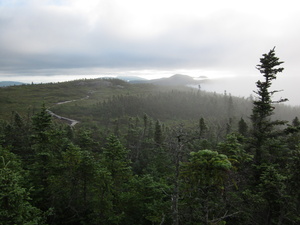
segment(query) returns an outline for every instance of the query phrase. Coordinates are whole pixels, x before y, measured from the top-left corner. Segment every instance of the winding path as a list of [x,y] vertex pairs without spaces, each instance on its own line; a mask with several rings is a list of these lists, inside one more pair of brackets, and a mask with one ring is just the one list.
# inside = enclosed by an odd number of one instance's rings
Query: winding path
[[[60,116],[54,113],[48,109],[46,111],[52,116],[58,119],[65,121],[72,127],[76,125],[78,123],[80,123],[80,121],[79,121],[65,117]],[[85,97],[77,100],[72,100],[61,102],[56,103],[57,105],[69,103],[80,100],[88,99],[90,97],[88,96]]]
[[47,109],[46,111],[52,116],[58,119],[66,121],[70,124],[71,127],[75,126],[76,124],[80,122],[81,121],[79,121],[72,119],[60,116]]

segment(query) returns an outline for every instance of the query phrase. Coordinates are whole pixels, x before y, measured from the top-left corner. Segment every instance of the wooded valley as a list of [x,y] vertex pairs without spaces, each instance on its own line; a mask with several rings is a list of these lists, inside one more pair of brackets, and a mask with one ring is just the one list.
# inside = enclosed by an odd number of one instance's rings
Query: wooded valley
[[[122,225],[143,224],[188,224],[215,225],[236,224],[247,225],[300,224],[300,122],[298,118],[300,114],[300,108],[285,105],[286,99],[273,99],[272,81],[284,71],[274,49],[263,55],[257,68],[263,77],[256,83],[257,89],[252,97],[242,98],[231,96],[230,93],[218,94],[182,86],[165,86],[139,83],[133,84],[117,79],[86,79],[60,83],[36,84],[4,87],[0,88],[0,224],[57,225],[63,224],[78,225],[118,224]],[[80,122],[73,126],[66,121],[50,115],[48,111]]]

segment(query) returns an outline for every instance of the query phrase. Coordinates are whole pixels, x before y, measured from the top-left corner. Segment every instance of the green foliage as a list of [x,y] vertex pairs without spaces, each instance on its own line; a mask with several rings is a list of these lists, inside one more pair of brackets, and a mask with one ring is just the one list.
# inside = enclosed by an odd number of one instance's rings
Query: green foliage
[[260,60],[261,64],[256,68],[263,74],[265,80],[263,82],[259,81],[256,83],[258,90],[256,91],[258,98],[254,102],[251,118],[253,127],[251,141],[251,146],[255,153],[255,165],[253,165],[253,175],[249,180],[252,187],[244,192],[247,199],[251,203],[249,207],[253,218],[258,224],[294,224],[294,220],[290,214],[293,204],[289,204],[288,185],[287,187],[288,175],[286,169],[286,165],[289,151],[288,146],[292,146],[287,141],[285,134],[293,132],[287,131],[292,129],[281,130],[277,127],[280,125],[285,125],[287,121],[279,120],[272,120],[271,116],[275,113],[273,103],[279,103],[287,101],[287,99],[281,99],[277,101],[272,101],[272,95],[278,91],[269,91],[273,80],[277,79],[277,74],[283,71],[283,67],[279,67],[282,63],[275,55],[275,47],[268,54],[264,54]]
[[230,161],[234,166],[236,169],[240,168],[240,169],[245,166],[244,164],[251,161],[253,158],[253,156],[247,153],[246,152],[243,146],[239,141],[239,138],[243,140],[243,137],[239,136],[239,134],[236,134],[232,133],[226,137],[225,141],[219,143],[217,147],[218,147],[218,151],[226,155]]
[[[81,80],[54,84],[28,85],[0,89],[1,116],[0,129],[0,224],[68,224],[72,225],[127,224],[239,224],[243,225],[256,224],[299,224],[300,218],[299,166],[300,160],[299,146],[300,140],[299,132],[298,109],[281,105],[274,109],[273,103],[284,102],[285,98],[275,102],[271,98],[277,92],[269,90],[278,73],[283,71],[273,49],[260,60],[261,64],[257,67],[265,79],[257,82],[257,98],[253,101],[224,94],[210,93],[185,87],[162,87],[146,84],[132,84],[116,79]],[[78,125],[72,127],[49,114],[48,108],[57,114],[81,121]],[[248,132],[247,115],[251,114],[252,130]],[[281,127],[276,125],[286,125],[281,119],[288,119],[292,125]],[[40,102],[45,102],[39,110]],[[55,104],[64,101],[68,103]]]
[[156,121],[155,126],[154,137],[154,141],[157,142],[155,143],[159,145],[163,143],[163,139],[162,132],[161,123],[160,125],[159,121]]
[[[258,96],[258,99],[253,102],[253,106],[251,118],[253,127],[253,143],[255,150],[255,157],[258,164],[267,159],[262,157],[263,152],[262,145],[272,136],[272,132],[274,132],[274,126],[279,125],[285,124],[285,121],[271,121],[270,117],[274,112],[274,107],[271,103],[275,103],[271,98],[274,93],[279,91],[271,91],[268,89],[272,86],[272,81],[278,77],[276,75],[285,69],[281,67],[277,68],[284,62],[279,61],[279,58],[275,56],[275,47],[267,54],[263,54],[263,56],[260,60],[260,64],[256,67],[263,75],[265,80],[262,83],[260,80],[256,83],[257,87],[257,91],[255,92]],[[287,99],[280,99],[277,103],[283,102],[287,101]]]
[[219,153],[215,151],[207,150],[201,150],[197,152],[190,152],[191,158],[189,162],[185,164],[186,169],[184,169],[187,176],[195,182],[201,185],[222,185],[224,177],[227,171],[228,171],[233,167],[227,156]]
[[44,104],[43,104],[41,109],[39,113],[35,114],[32,118],[33,130],[35,131],[35,135],[34,138],[38,140],[36,141],[40,141],[42,142],[46,141],[47,136],[46,132],[50,129],[52,124],[51,121],[51,115],[48,113],[46,108]]
[[126,220],[122,224],[153,224],[159,224],[164,222],[167,218],[168,211],[170,204],[167,200],[168,194],[170,190],[169,186],[162,182],[155,181],[154,178],[149,175],[145,175],[140,177],[136,176],[131,179],[127,185],[128,191],[123,193],[122,196],[125,206],[125,212],[128,216]]
[[286,212],[290,215],[289,216],[290,220],[293,221],[293,224],[296,224],[300,222],[300,192],[299,188],[300,182],[299,178],[300,174],[300,152],[299,145],[297,148],[291,151],[290,152],[288,156],[288,162],[286,165],[286,172],[285,174],[287,178],[286,186],[289,193],[286,197],[289,197],[288,202],[288,206],[289,211]]
[[232,169],[232,165],[226,155],[220,154],[218,152],[209,150],[199,150],[201,151],[189,153],[191,157],[189,162],[183,163],[181,167],[181,179],[183,180],[181,189],[184,204],[183,207],[184,216],[189,224],[211,224],[225,222],[221,219],[222,215],[226,210],[226,202],[223,196],[226,181],[228,178],[228,172]]
[[241,118],[238,124],[238,132],[242,135],[246,137],[248,134],[248,126],[244,119],[242,118]]
[[107,143],[103,150],[103,164],[111,174],[111,175],[114,180],[116,185],[118,185],[119,179],[123,180],[129,179],[127,178],[131,176],[130,169],[130,162],[128,159],[128,152],[121,143],[115,136],[111,135],[107,140]]
[[21,159],[28,160],[32,156],[32,152],[30,146],[30,139],[28,135],[31,129],[29,121],[28,121],[21,117],[18,113],[14,112],[12,114],[12,120],[11,122],[4,125],[3,136],[4,140],[3,142],[3,146],[7,148],[11,148],[12,152],[23,158]]
[[24,187],[21,168],[18,165],[17,159],[13,154],[8,151],[4,149],[0,148],[0,158],[1,162],[0,167],[0,224],[7,225],[22,224],[31,225],[35,225],[43,224],[42,212],[33,206],[30,202],[29,191]]
[[124,209],[124,202],[122,198],[123,193],[126,189],[127,182],[132,179],[132,174],[130,165],[130,161],[128,159],[128,152],[120,142],[115,136],[112,135],[107,138],[106,146],[103,149],[103,159],[102,164],[109,174],[111,181],[108,191],[111,195],[112,199],[111,200],[111,213],[108,217],[109,224],[117,224],[121,223],[121,221],[125,220]]
[[[156,92],[150,93],[125,95],[114,96],[106,101],[104,102],[100,102],[92,108],[88,109],[95,119],[102,123],[107,121],[112,118],[119,118],[125,115],[131,116],[132,117],[137,115],[141,117],[146,113],[150,117],[160,120],[162,122],[170,120],[177,120],[198,119],[200,114],[205,118],[209,119],[214,118],[212,119],[224,120],[227,116],[227,114],[223,112],[227,110],[227,97],[222,95],[215,95],[211,93],[201,92],[197,92],[192,89],[188,89],[181,91],[175,89],[171,91]],[[231,97],[235,100],[237,110],[235,111],[244,114],[249,114],[250,112],[251,102],[243,99],[239,99],[235,97]]]
[[204,135],[208,129],[208,128],[203,117],[201,117],[199,121],[199,134],[200,138],[204,136]]
[[250,219],[260,224],[295,224],[290,214],[291,212],[291,206],[289,197],[287,193],[287,189],[286,185],[287,177],[274,165],[263,164],[259,167],[260,171],[260,182],[256,186],[244,191],[244,196],[247,200],[248,208],[244,210],[250,212],[254,217]]
[[296,127],[300,126],[300,122],[297,116],[293,119],[292,124],[292,125]]

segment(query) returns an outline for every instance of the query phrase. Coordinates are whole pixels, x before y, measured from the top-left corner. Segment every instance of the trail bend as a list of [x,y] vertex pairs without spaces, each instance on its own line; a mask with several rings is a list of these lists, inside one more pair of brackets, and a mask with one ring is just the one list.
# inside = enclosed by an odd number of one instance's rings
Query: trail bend
[[[77,124],[81,122],[80,121],[65,117],[61,116],[57,114],[56,114],[48,109],[46,111],[53,117],[57,118],[57,119],[65,121],[72,127],[73,127]],[[74,100],[70,100],[56,103],[56,105],[58,105],[70,103],[75,101],[84,100],[89,98],[89,96],[87,96],[85,97],[80,99]]]

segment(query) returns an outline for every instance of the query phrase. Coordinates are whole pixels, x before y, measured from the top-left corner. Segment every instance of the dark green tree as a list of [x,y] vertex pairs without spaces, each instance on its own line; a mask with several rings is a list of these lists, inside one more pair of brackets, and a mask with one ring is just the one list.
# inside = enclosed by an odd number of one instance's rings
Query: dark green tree
[[253,157],[253,156],[245,152],[244,147],[238,140],[243,138],[238,134],[233,133],[228,135],[227,136],[225,140],[225,141],[219,143],[217,147],[219,152],[226,155],[229,159],[229,160],[235,168],[236,169],[242,169],[246,166],[244,164],[251,161]]
[[285,217],[285,209],[284,205],[287,200],[285,180],[286,182],[286,177],[284,173],[284,158],[287,153],[286,143],[283,138],[284,133],[279,127],[279,125],[285,125],[287,121],[279,120],[272,120],[271,116],[274,114],[274,104],[287,101],[287,99],[280,99],[276,101],[272,101],[272,97],[278,90],[271,91],[270,88],[278,73],[282,72],[285,69],[279,66],[284,62],[279,61],[279,58],[275,56],[275,47],[260,59],[260,63],[257,68],[263,76],[265,80],[256,82],[257,90],[255,92],[257,96],[253,103],[252,115],[251,116],[252,126],[251,146],[254,151],[254,173],[252,187],[244,193],[253,193],[248,196],[248,201],[252,203],[252,216],[255,222],[259,224],[282,224]]
[[126,181],[131,175],[131,171],[130,162],[128,159],[128,151],[122,144],[119,140],[119,139],[112,135],[107,138],[107,143],[105,147],[103,149],[103,164],[111,174],[112,177],[116,185],[121,184],[121,183]]
[[129,182],[126,186],[127,191],[122,193],[122,197],[125,204],[124,211],[126,215],[126,219],[121,222],[125,225],[138,224],[169,224],[169,217],[170,201],[168,201],[169,193],[171,187],[165,184],[163,180],[159,181],[155,181],[153,177],[149,175],[144,175],[142,176],[134,176]]
[[234,105],[233,100],[231,94],[229,94],[228,102],[227,105],[228,103],[227,113],[228,117],[233,117],[234,113]]
[[4,129],[4,140],[3,146],[11,148],[11,151],[21,157],[23,158],[21,159],[27,160],[32,157],[32,151],[30,148],[30,134],[31,134],[29,125],[17,112],[13,112],[13,115],[12,122],[6,125]]
[[285,207],[289,209],[289,218],[291,222],[291,224],[299,224],[300,222],[300,188],[299,190],[300,182],[300,149],[298,146],[296,149],[291,151],[289,155],[289,160],[287,164],[287,176],[288,180],[287,184],[290,195],[291,196],[288,202],[287,201]]
[[111,181],[110,185],[107,188],[107,195],[111,196],[111,201],[112,205],[111,206],[110,215],[107,215],[109,220],[111,224],[119,224],[125,219],[124,210],[124,202],[122,198],[123,192],[127,191],[126,190],[126,186],[127,182],[129,182],[132,177],[130,162],[128,158],[128,151],[121,143],[118,138],[112,135],[107,138],[107,143],[103,150],[103,157],[102,164],[107,171],[110,175]]
[[61,168],[61,153],[67,148],[70,143],[66,136],[66,131],[60,127],[52,123],[51,116],[47,111],[44,104],[42,108],[37,114],[33,116],[32,121],[33,130],[31,140],[31,148],[34,153],[32,158],[28,166],[29,172],[30,173],[29,178],[30,181],[35,190],[32,194],[34,204],[39,208],[44,211],[49,210],[53,205],[53,196],[51,192],[51,179],[58,174]]
[[248,126],[244,119],[242,117],[238,123],[238,132],[242,135],[246,137],[248,133]]
[[226,209],[226,204],[224,192],[226,180],[228,179],[228,172],[232,169],[232,165],[227,156],[211,150],[200,150],[199,152],[190,152],[190,158],[188,162],[182,163],[180,175],[182,181],[181,184],[181,202],[184,203],[181,208],[182,218],[182,224],[225,224],[223,216],[227,214],[229,218],[228,209]]
[[278,92],[277,90],[271,91],[270,89],[273,80],[277,79],[277,73],[282,72],[285,68],[279,67],[283,62],[279,61],[279,58],[275,56],[275,47],[267,53],[263,55],[257,68],[264,77],[263,81],[258,80],[256,83],[257,91],[253,91],[257,94],[257,98],[253,102],[253,106],[251,118],[253,127],[253,141],[252,143],[255,150],[255,159],[257,164],[260,164],[263,160],[267,160],[264,156],[264,152],[263,145],[267,142],[268,138],[271,138],[274,133],[274,127],[277,125],[281,125],[285,124],[285,121],[275,120],[277,121],[271,121],[271,116],[274,112],[274,103],[279,103],[287,101],[287,99],[281,99],[277,101],[273,101],[272,98],[273,95]]
[[159,145],[162,144],[163,140],[162,132],[162,128],[160,122],[157,120],[155,124],[154,139],[155,143]]
[[[48,189],[50,193],[53,211],[52,222],[56,224],[79,224],[79,221],[91,224],[90,218],[93,214],[93,210],[101,210],[96,207],[99,203],[107,207],[107,199],[102,200],[98,193],[103,191],[104,181],[108,186],[108,183],[104,176],[100,179],[97,175],[101,176],[102,171],[97,164],[91,152],[81,149],[77,146],[70,144],[66,150],[61,153],[61,160],[56,162],[60,165],[59,172],[52,174],[49,178],[49,187]],[[96,193],[92,191],[96,189],[95,187],[103,189]]]
[[229,118],[229,120],[226,124],[226,135],[230,134],[232,131],[232,118]]
[[0,145],[0,225],[5,225],[26,224],[35,225],[44,224],[42,214],[40,210],[33,206],[30,202],[30,194],[29,190],[24,187],[24,181],[22,176],[23,172],[15,155],[4,149],[3,150]]
[[296,127],[300,126],[300,122],[297,116],[293,119],[292,124],[292,125]]
[[200,138],[202,138],[208,129],[208,128],[203,117],[201,117],[199,121],[199,129],[200,135],[199,133]]
[[39,112],[32,117],[32,122],[34,133],[34,139],[38,140],[39,141],[46,141],[47,137],[47,132],[51,127],[52,123],[51,116],[48,112],[45,106],[45,104],[43,104],[41,109],[40,112]]

